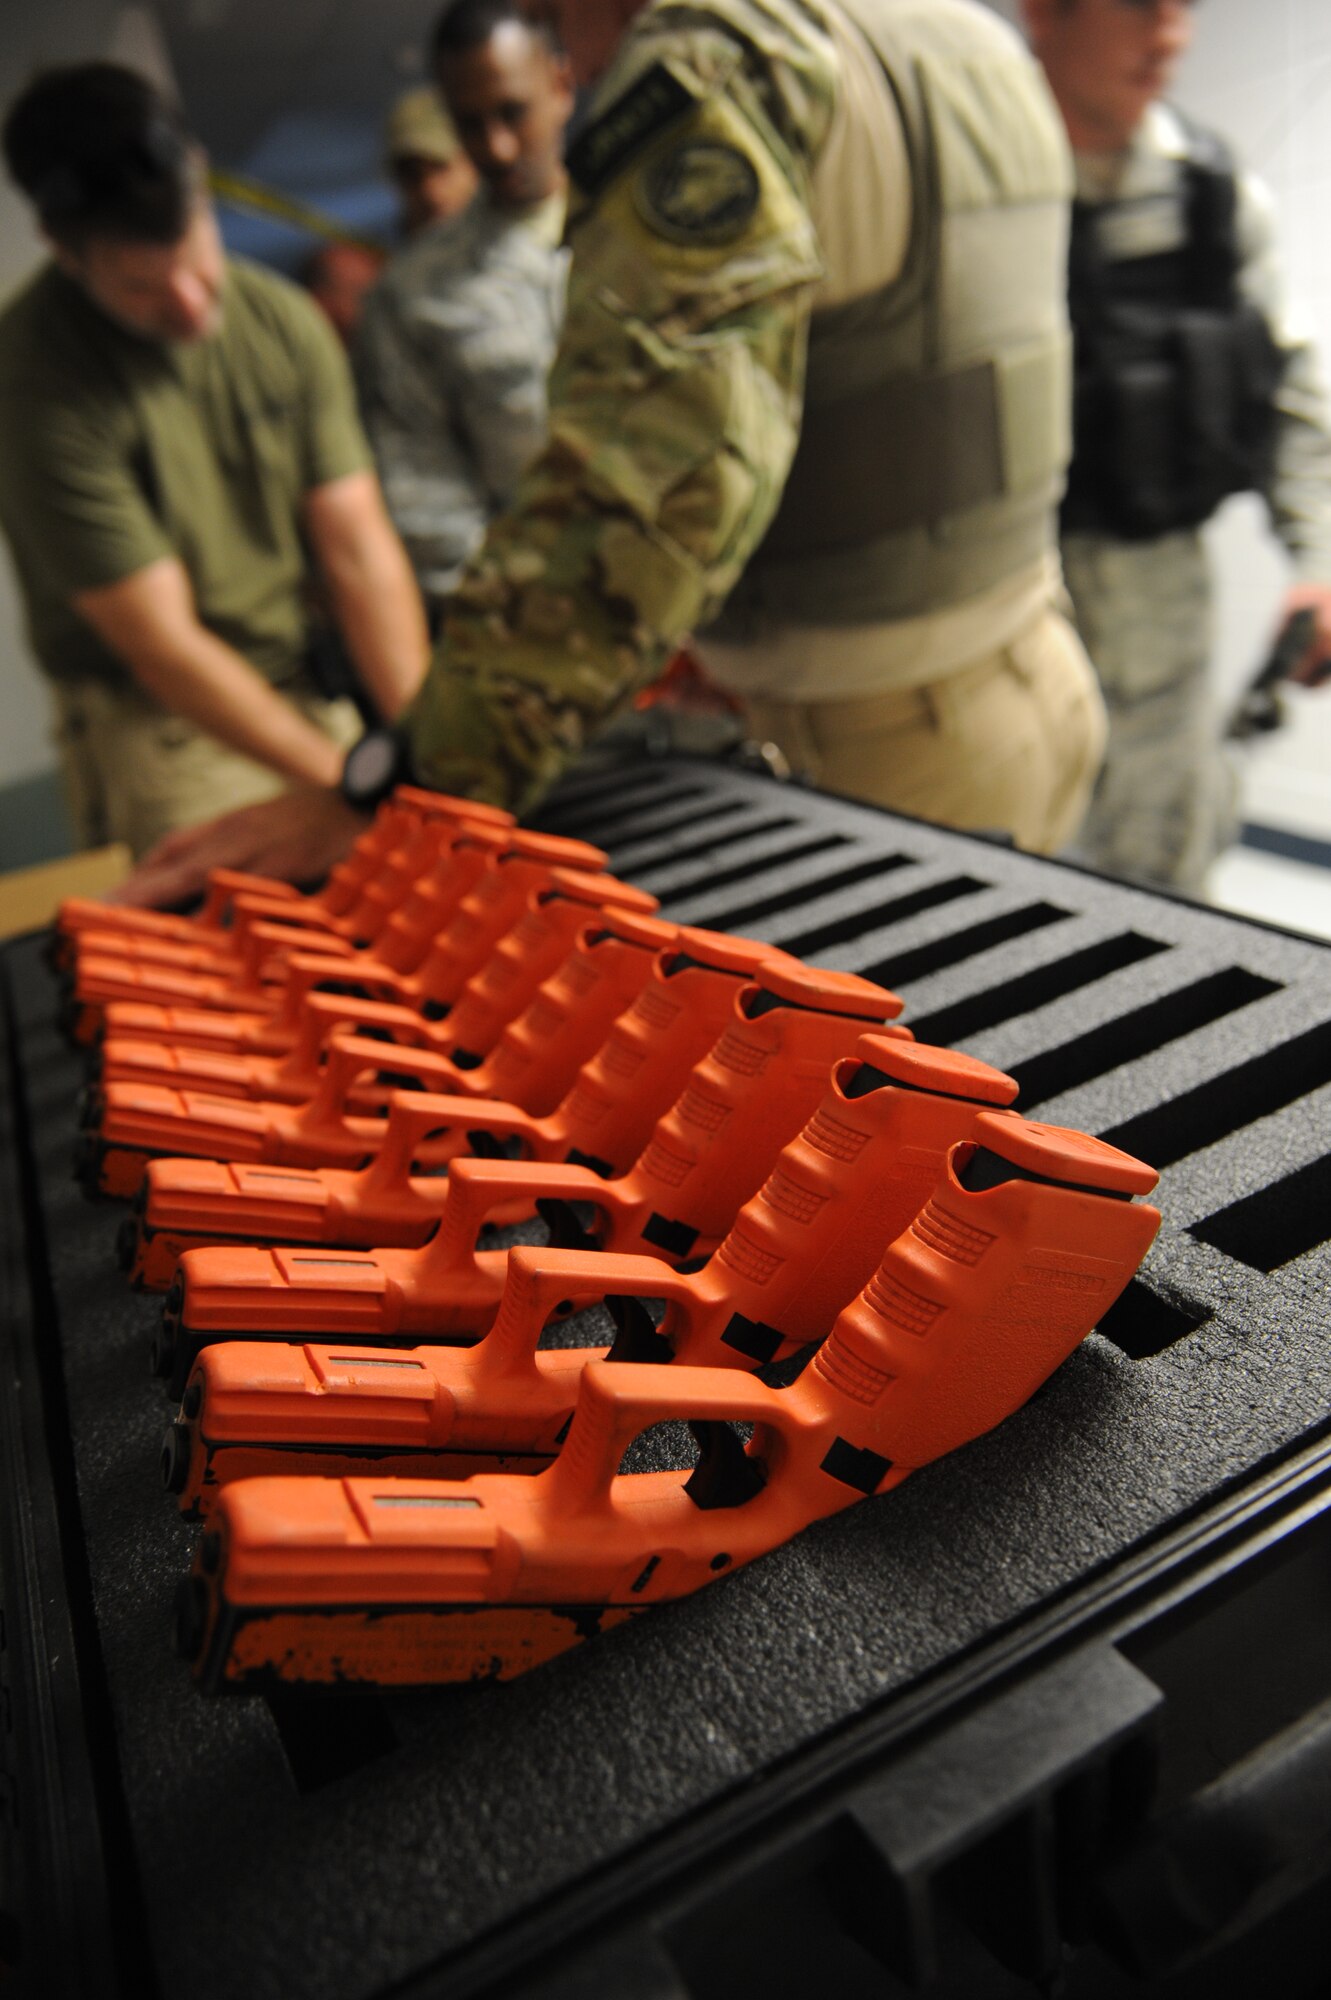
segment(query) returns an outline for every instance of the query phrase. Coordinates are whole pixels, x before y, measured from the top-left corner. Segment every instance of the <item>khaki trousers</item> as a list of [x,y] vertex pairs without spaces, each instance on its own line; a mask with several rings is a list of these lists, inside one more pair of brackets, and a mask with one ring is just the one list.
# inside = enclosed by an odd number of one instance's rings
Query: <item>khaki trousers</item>
[[[1029,852],[1053,853],[1073,836],[1086,811],[1105,745],[1105,715],[1094,675],[1076,634],[1062,616],[1049,609],[1006,647],[926,687],[842,701],[789,703],[745,696],[748,733],[778,745],[794,771],[825,789],[958,829],[1005,833]],[[828,684],[835,681],[835,662],[829,661]]]
[[1084,533],[1064,538],[1064,571],[1079,630],[1098,676],[1110,719],[1106,760],[1075,856],[1113,875],[1200,896],[1210,864],[1239,835],[1238,766],[1224,746],[1212,679],[1213,603],[1208,561],[1200,532],[1186,531],[1131,545]]
[[[118,689],[91,682],[55,684],[56,734],[68,802],[80,845],[91,848],[122,840],[138,858],[169,832],[274,796],[288,788],[286,780],[177,717],[165,714],[134,688]],[[356,740],[363,729],[353,703],[298,694],[289,696],[294,706],[341,748]]]

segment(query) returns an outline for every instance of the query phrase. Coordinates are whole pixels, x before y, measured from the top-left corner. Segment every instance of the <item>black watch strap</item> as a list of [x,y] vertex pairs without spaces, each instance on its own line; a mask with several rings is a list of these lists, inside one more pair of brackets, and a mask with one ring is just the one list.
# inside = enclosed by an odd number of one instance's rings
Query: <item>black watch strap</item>
[[385,724],[370,728],[347,752],[339,787],[344,800],[359,811],[373,811],[398,784],[409,780],[412,768],[409,745],[403,733]]

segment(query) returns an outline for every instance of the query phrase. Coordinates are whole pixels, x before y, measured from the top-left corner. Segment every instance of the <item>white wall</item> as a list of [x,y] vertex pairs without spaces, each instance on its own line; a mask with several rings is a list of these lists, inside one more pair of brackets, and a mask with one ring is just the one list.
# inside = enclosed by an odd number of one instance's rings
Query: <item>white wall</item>
[[[1331,8],[1319,0],[1208,0],[1197,11],[1197,35],[1177,92],[1183,105],[1227,134],[1275,195],[1289,289],[1324,357],[1324,375],[1331,377],[1331,266],[1328,204],[1331,200]],[[1272,608],[1287,575],[1258,503],[1247,499],[1230,503],[1211,535],[1219,586],[1217,668],[1222,686],[1237,687],[1267,642]],[[1291,695],[1292,727],[1267,740],[1246,759],[1247,817],[1331,839],[1331,694]]]
[[[1245,163],[1264,179],[1275,199],[1289,293],[1309,325],[1324,358],[1331,356],[1331,17],[1327,0],[1208,0],[1195,8],[1195,37],[1173,94],[1186,111],[1224,133]],[[1226,698],[1243,685],[1267,650],[1288,573],[1282,552],[1270,534],[1261,502],[1245,497],[1229,503],[1209,532],[1217,583],[1216,684]],[[1246,817],[1331,839],[1331,697],[1328,693],[1290,696],[1293,724],[1245,755]],[[1008,20],[1019,21],[1018,0],[988,0]]]
[[[4,713],[0,736],[0,785],[46,768],[54,761],[47,735],[47,704],[44,690],[30,662],[22,631],[21,613],[7,553],[0,538],[0,713]],[[0,190],[0,299],[6,298],[37,260],[40,248],[28,221],[28,212],[5,180]],[[11,64],[8,49],[0,67],[5,101],[13,95],[13,87],[34,63]]]
[[[54,762],[48,734],[48,706],[44,689],[30,661],[23,633],[20,607],[6,549],[0,540],[0,715],[0,786],[48,768]],[[4,299],[27,267],[22,256],[22,218],[12,200],[0,197],[0,299]]]

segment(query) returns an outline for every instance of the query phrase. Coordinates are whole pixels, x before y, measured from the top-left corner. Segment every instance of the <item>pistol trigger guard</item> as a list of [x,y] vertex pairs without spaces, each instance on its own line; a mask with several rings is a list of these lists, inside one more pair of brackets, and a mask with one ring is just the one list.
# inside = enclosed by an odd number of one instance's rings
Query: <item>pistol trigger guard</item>
[[536,1205],[538,1214],[550,1230],[550,1247],[561,1250],[597,1251],[601,1246],[579,1218],[575,1204],[561,1197],[545,1197],[538,1200]]
[[690,1423],[689,1430],[700,1448],[700,1456],[683,1490],[689,1499],[702,1511],[741,1506],[755,1497],[766,1485],[766,1475],[759,1461],[748,1456],[737,1432],[729,1422],[713,1420]]
[[607,1295],[603,1302],[616,1326],[616,1338],[605,1359],[614,1362],[647,1363],[661,1364],[673,1361],[673,1350],[668,1340],[656,1331],[646,1307],[641,1300],[630,1295]]

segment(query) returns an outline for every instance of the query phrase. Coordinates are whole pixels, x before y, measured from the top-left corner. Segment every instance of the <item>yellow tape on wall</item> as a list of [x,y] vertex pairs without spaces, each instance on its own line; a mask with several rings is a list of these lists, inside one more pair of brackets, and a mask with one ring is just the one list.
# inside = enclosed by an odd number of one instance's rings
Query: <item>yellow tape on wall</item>
[[246,176],[214,168],[209,170],[209,185],[217,201],[284,222],[327,240],[382,251],[382,242],[356,231],[312,206],[274,190]]

